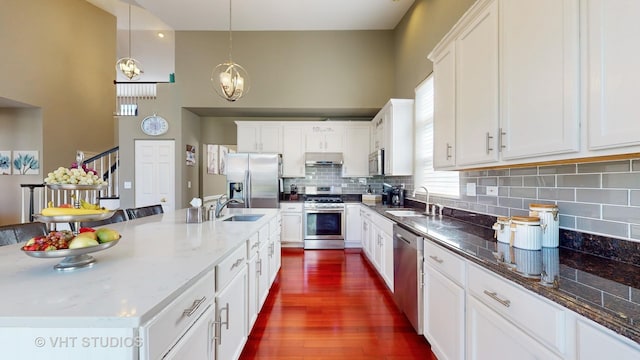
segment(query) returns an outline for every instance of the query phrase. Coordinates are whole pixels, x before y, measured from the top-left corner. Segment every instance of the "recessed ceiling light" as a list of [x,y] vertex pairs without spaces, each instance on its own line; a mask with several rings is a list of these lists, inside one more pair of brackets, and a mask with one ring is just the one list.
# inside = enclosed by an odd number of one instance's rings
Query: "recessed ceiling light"
[[163,38],[165,37],[164,33],[160,32],[158,32],[157,35],[159,38]]

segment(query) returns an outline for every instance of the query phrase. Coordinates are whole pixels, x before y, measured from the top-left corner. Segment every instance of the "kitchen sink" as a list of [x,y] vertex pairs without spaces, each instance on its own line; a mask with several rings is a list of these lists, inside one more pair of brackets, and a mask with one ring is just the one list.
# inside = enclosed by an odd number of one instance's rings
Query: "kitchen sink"
[[387,210],[386,212],[390,214],[391,215],[399,217],[418,217],[425,216],[423,213],[411,210]]
[[233,221],[246,222],[250,222],[255,221],[261,218],[263,215],[259,214],[261,215],[234,215],[227,218],[222,221]]

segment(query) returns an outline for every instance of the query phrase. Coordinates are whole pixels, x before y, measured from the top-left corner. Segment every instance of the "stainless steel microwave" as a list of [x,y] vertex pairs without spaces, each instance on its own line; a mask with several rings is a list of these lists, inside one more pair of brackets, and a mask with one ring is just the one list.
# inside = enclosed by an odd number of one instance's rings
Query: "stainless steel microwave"
[[369,175],[373,176],[378,175],[384,175],[384,149],[379,149],[369,155]]

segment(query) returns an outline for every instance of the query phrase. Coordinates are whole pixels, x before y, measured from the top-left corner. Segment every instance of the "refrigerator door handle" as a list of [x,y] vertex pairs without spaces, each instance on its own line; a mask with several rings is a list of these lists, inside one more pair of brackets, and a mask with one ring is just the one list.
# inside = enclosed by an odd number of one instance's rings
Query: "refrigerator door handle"
[[252,196],[251,178],[250,171],[248,170],[246,171],[245,172],[245,188],[246,188],[245,192],[244,207],[247,208],[251,208],[251,203],[250,203]]

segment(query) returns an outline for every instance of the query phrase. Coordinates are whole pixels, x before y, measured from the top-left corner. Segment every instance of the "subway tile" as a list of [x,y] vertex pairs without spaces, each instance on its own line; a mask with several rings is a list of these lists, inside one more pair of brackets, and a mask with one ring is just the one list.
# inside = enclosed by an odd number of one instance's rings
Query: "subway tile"
[[485,195],[487,194],[485,186],[476,186],[476,193],[479,197],[481,195]]
[[587,272],[579,271],[577,275],[577,281],[583,284],[623,298],[628,299],[629,297],[629,290],[628,286],[622,285],[621,283],[612,281],[592,274]]
[[504,207],[514,208],[519,209],[523,209],[523,200],[518,198],[517,198],[498,197],[498,205]]
[[487,206],[485,205],[479,204],[475,204],[471,203],[469,209],[469,210],[478,212],[483,213],[487,213]]
[[508,208],[493,206],[487,206],[487,212],[493,215],[498,216],[509,216],[509,210]]
[[577,169],[578,173],[593,173],[630,172],[630,160],[623,160],[621,161],[598,162],[592,163],[585,163],[577,165]]
[[631,223],[630,230],[630,236],[633,240],[634,239],[640,240],[640,225],[632,224]]
[[640,159],[635,159],[633,160],[632,161],[632,171],[640,171]]
[[499,186],[523,186],[523,181],[522,177],[500,177],[498,178]]
[[576,229],[576,216],[562,215],[563,214],[559,215],[559,227],[566,229]]
[[637,305],[619,297],[614,296],[604,293],[603,296],[603,303],[604,307],[613,311],[619,314],[625,314],[628,318],[632,319],[636,319],[640,318],[640,306]]
[[555,203],[554,201],[550,201],[530,199],[523,199],[523,208],[525,209],[529,209],[531,204],[544,204],[555,205]]
[[498,182],[497,177],[481,177],[483,178],[478,178],[478,183],[479,185],[488,186],[497,186],[498,184]]
[[541,199],[555,200],[570,201],[575,201],[575,190],[573,189],[544,188],[538,188],[538,198]]
[[477,202],[481,204],[490,205],[497,205],[497,199],[499,199],[495,196],[478,196],[477,198]]
[[576,218],[576,229],[582,231],[617,237],[621,237],[628,238],[628,225],[623,223],[606,221],[592,219],[582,218]]
[[613,206],[605,205],[602,211],[602,218],[606,220],[619,221],[625,222],[629,223],[640,224],[640,207]]
[[602,292],[598,290],[584,284],[580,282],[573,281],[566,279],[568,280],[562,281],[562,288],[572,294],[578,294],[580,298],[584,299],[597,304],[601,304],[602,300]]
[[537,172],[537,167],[529,167],[527,168],[516,168],[510,169],[510,171],[509,175],[513,176],[516,175],[537,175],[538,171]]
[[535,188],[527,188],[515,187],[511,187],[510,190],[510,197],[515,198],[529,198],[533,199],[537,198],[537,189]]
[[600,188],[601,182],[601,174],[585,174],[583,175],[557,175],[557,187],[595,188]]
[[557,205],[558,205],[559,213],[568,215],[572,215],[600,219],[600,205],[594,204],[579,203],[563,202],[558,202]]
[[509,170],[507,169],[501,169],[497,170],[488,170],[487,172],[487,176],[508,176],[509,174]]
[[454,207],[459,209],[468,210],[469,208],[469,203],[467,202],[456,201]]
[[528,216],[528,210],[516,209],[509,209],[509,215],[507,216]]
[[487,171],[464,171],[466,172],[462,172],[462,177],[468,178],[471,177],[482,177],[487,176]]
[[498,196],[504,197],[508,197],[509,193],[509,188],[507,187],[499,187],[498,190]]
[[602,177],[603,188],[610,188],[633,189],[640,189],[640,173],[621,173],[617,174],[603,174]]
[[640,289],[635,288],[631,287],[630,289],[631,293],[631,301],[637,304],[640,304]]
[[575,269],[562,264],[560,264],[560,277],[575,281],[577,280],[577,274],[578,270]]
[[580,202],[597,203],[609,204],[618,205],[628,205],[628,190],[613,190],[591,189],[576,189],[576,201]]
[[524,186],[533,187],[552,187],[556,186],[556,177],[553,175],[548,175],[544,176],[524,176],[523,181]]
[[538,172],[540,175],[547,174],[575,174],[576,172],[576,164],[570,164],[566,165],[560,165],[544,166],[540,166]]

